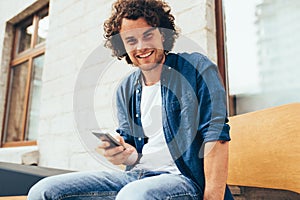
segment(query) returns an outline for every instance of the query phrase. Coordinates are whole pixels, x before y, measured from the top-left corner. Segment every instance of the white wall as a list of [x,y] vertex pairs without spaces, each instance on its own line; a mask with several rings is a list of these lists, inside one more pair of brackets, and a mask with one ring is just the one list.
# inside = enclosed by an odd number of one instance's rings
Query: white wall
[[[38,148],[40,152],[40,165],[42,166],[76,170],[107,169],[102,163],[98,161],[89,153],[93,150],[88,142],[89,140],[82,137],[77,129],[78,125],[78,112],[74,112],[73,108],[74,102],[74,87],[79,85],[84,92],[95,84],[99,85],[95,91],[95,110],[97,121],[103,127],[110,130],[114,130],[116,123],[113,107],[114,92],[117,84],[121,79],[124,74],[128,74],[132,69],[123,62],[119,62],[115,61],[105,68],[105,73],[97,79],[99,83],[89,83],[90,77],[87,76],[82,83],[77,79],[79,72],[85,65],[84,63],[90,62],[90,69],[98,70],[101,65],[98,58],[90,57],[96,52],[101,53],[102,37],[102,25],[104,21],[110,14],[112,0],[95,0],[91,1],[77,0],[69,0],[65,1],[53,0],[50,3],[50,22],[49,33],[46,46],[46,53],[43,77],[42,105],[40,113],[40,125],[38,143]],[[213,0],[188,0],[184,1],[168,0],[172,8],[175,15],[177,25],[180,27],[184,36],[200,46],[200,51],[207,53],[212,60],[216,61],[216,55],[214,9]],[[93,128],[89,126],[88,116],[81,115],[82,119],[81,123],[86,122],[86,129]],[[176,50],[180,51],[183,46],[177,45]],[[99,63],[93,63],[94,58]],[[83,107],[82,112],[87,111]],[[109,55],[107,60],[110,60]]]

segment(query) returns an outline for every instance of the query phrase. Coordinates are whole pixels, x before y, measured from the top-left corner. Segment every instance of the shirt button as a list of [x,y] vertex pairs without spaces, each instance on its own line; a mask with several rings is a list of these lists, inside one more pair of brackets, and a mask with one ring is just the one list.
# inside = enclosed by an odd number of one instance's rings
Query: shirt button
[[137,139],[140,141],[143,139],[140,137]]
[[139,93],[141,91],[137,90],[136,89],[136,93]]
[[169,70],[171,70],[171,67],[168,67]]
[[134,115],[137,117],[139,117],[139,114]]

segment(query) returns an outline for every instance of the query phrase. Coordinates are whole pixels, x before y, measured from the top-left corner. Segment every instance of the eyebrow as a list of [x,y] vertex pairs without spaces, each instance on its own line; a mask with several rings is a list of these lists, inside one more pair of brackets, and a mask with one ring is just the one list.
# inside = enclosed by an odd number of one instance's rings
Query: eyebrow
[[151,32],[157,28],[158,27],[152,27],[150,28],[146,31],[142,34],[144,35],[148,33]]
[[[151,32],[157,28],[158,27],[152,27],[150,28],[143,33],[143,35],[145,35],[149,33],[150,32]],[[127,40],[134,38],[133,36],[129,36],[124,39]]]

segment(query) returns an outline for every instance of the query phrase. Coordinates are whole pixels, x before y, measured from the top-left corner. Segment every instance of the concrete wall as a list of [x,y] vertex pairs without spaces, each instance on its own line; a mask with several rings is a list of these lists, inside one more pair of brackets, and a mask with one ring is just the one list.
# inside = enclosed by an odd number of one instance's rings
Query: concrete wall
[[[40,113],[40,124],[38,142],[38,147],[40,154],[40,161],[39,165],[49,167],[75,170],[108,169],[104,164],[93,157],[93,149],[78,131],[78,118],[83,117],[81,123],[88,119],[74,111],[74,91],[77,86],[82,89],[83,93],[92,87],[96,88],[94,95],[95,101],[94,110],[98,124],[109,130],[114,130],[116,123],[113,105],[114,92],[118,82],[128,73],[133,70],[122,61],[115,61],[109,64],[95,83],[88,84],[90,77],[86,77],[86,81],[78,80],[78,76],[88,62],[90,69],[99,69],[99,59],[93,57],[97,52],[102,53],[102,23],[109,16],[112,0],[95,0],[91,1],[77,0],[50,0],[50,25],[46,48],[45,64],[43,74],[42,103]],[[212,60],[216,62],[216,46],[214,12],[214,0],[188,0],[184,1],[168,0],[175,16],[177,25],[181,28],[181,34],[192,43],[191,51],[195,49],[206,53]],[[0,14],[0,43],[3,43],[4,28],[5,22],[32,3],[32,1],[22,4],[11,3],[6,6],[11,8],[6,16]],[[9,160],[9,154],[3,155],[0,148],[1,161],[19,162]],[[3,109],[3,86],[1,92],[1,109]],[[175,49],[180,52],[183,48],[179,43]],[[86,130],[92,128],[87,120]],[[21,9],[11,9],[16,6]],[[84,113],[86,109],[80,110]],[[2,45],[0,51],[3,51]]]

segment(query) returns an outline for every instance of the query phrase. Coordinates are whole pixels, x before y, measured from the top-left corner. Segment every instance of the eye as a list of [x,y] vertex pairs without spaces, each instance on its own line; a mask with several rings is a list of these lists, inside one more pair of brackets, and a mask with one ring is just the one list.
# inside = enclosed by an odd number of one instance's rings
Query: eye
[[145,38],[147,40],[152,38],[153,37],[153,33],[152,32],[148,32],[150,33],[146,33],[144,36],[144,40]]
[[136,44],[137,40],[133,38],[131,39],[127,39],[126,42],[128,45],[132,45]]

